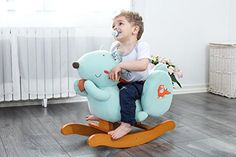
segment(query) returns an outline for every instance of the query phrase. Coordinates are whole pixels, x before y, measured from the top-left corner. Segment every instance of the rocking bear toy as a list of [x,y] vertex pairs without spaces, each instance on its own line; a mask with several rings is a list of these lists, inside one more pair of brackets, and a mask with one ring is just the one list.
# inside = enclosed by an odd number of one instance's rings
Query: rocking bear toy
[[140,145],[148,142],[175,128],[175,123],[171,120],[167,120],[153,127],[140,123],[143,121],[149,116],[159,117],[169,110],[173,95],[173,87],[171,79],[167,71],[167,67],[165,65],[161,64],[156,65],[144,84],[141,100],[136,100],[136,116],[135,116],[137,123],[136,127],[140,128],[145,130],[130,133],[119,139],[114,140],[107,133],[117,127],[121,117],[120,113],[119,94],[119,90],[117,86],[118,82],[108,78],[108,73],[113,67],[119,63],[119,60],[106,50],[98,50],[85,54],[77,61],[73,63],[73,67],[77,70],[81,80],[75,80],[74,87],[77,94],[87,97],[89,109],[92,114],[100,118],[99,123],[90,123],[87,125],[83,124],[71,123],[65,124],[61,129],[61,133],[65,135],[77,134],[85,136],[89,136],[88,140],[88,144],[93,147],[100,146],[106,146],[118,148],[125,148]]

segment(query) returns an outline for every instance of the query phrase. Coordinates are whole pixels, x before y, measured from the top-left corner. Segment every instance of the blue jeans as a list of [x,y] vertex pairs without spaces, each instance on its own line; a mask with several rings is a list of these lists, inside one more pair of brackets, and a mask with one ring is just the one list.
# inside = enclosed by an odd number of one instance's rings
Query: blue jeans
[[136,100],[141,98],[144,82],[145,81],[138,81],[136,82],[124,83],[120,83],[117,85],[120,90],[119,95],[121,109],[120,114],[121,112],[121,122],[130,123],[128,124],[134,125],[136,124],[135,115],[136,106],[135,102]]

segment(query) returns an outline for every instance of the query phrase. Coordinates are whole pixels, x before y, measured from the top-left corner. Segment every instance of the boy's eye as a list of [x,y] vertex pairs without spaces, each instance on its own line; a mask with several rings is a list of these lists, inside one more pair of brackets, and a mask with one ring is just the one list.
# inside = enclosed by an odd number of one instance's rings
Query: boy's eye
[[120,22],[119,25],[122,25],[124,23]]

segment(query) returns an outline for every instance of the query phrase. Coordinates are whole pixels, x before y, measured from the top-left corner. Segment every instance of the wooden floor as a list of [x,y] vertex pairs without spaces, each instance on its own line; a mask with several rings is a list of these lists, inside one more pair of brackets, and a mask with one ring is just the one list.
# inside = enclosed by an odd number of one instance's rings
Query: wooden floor
[[174,131],[170,132],[151,142],[140,146],[127,149],[116,149],[104,147],[90,148],[86,142],[86,137],[82,137],[74,135],[70,136],[64,136],[60,134],[60,127],[67,122],[85,122],[84,118],[88,113],[88,109],[86,103],[58,104],[49,105],[47,109],[40,106],[11,107],[7,108],[0,108],[0,157],[93,157],[120,156],[124,157],[135,156],[143,157],[147,156],[164,157],[190,157],[194,156],[201,157],[236,157],[236,99],[230,99],[208,93],[199,93],[197,94],[174,95],[173,103],[170,110],[162,118],[149,118],[144,122],[153,125],[166,119],[171,119],[177,122],[177,127]]

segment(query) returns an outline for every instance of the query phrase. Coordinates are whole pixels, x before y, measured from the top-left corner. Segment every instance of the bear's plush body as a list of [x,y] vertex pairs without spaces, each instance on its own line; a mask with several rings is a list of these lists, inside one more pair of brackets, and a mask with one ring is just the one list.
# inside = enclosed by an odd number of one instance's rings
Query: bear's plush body
[[[77,69],[78,73],[82,80],[76,80],[74,84],[75,91],[80,95],[88,97],[88,102],[90,113],[102,119],[112,122],[119,122],[121,117],[120,113],[119,92],[117,85],[119,83],[108,78],[108,74],[112,68],[118,64],[120,60],[116,59],[110,52],[103,50],[99,50],[97,51],[89,52],[79,58],[79,60],[73,63],[73,67]],[[156,116],[160,116],[164,114],[170,107],[172,98],[172,91],[173,89],[171,80],[168,74],[167,69],[165,65],[158,65],[152,70],[154,71],[150,74],[145,82],[141,99],[136,101],[136,121],[139,122],[145,120],[149,115]]]

